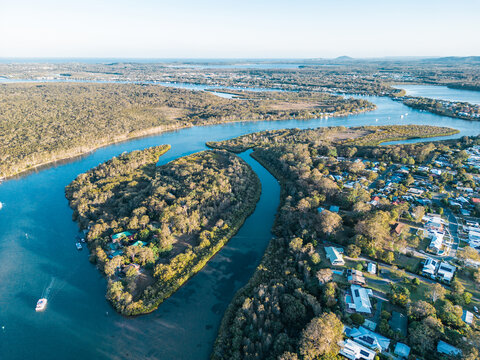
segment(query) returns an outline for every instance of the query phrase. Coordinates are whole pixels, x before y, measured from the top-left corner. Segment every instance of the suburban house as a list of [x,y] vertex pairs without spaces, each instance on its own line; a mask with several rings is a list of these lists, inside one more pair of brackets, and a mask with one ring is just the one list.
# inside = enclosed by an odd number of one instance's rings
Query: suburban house
[[431,241],[428,249],[436,254],[438,254],[442,251],[443,245],[444,233],[434,231],[432,232],[431,233]]
[[336,213],[340,212],[339,211],[339,207],[334,205],[332,205],[331,207],[330,205],[329,211]]
[[353,360],[372,360],[376,357],[376,352],[349,339],[348,339],[341,344],[341,349],[339,353],[348,359]]
[[468,233],[469,241],[469,246],[475,248],[480,247],[480,229],[476,230],[478,229],[472,230],[471,228]]
[[394,352],[394,354],[401,358],[406,359],[407,359],[410,353],[410,347],[402,343],[398,342],[395,347]]
[[342,248],[330,247],[325,247],[326,257],[328,258],[332,265],[345,265],[345,263],[343,257],[343,250]]
[[453,278],[454,275],[456,270],[456,267],[444,261],[443,261],[438,268],[437,273],[437,278],[448,283],[450,283]]
[[129,238],[129,240],[133,240],[133,234],[127,231],[123,231],[125,232],[116,233],[118,234],[111,235],[111,240],[114,242],[119,242],[124,238]]
[[351,299],[347,299],[347,304],[350,310],[354,310],[356,312],[362,313],[371,314],[372,310],[372,306],[369,297],[373,295],[372,289],[364,288],[358,285],[351,285]]
[[424,192],[425,191],[420,189],[414,188],[410,188],[409,190],[408,188],[408,193],[419,196],[423,194]]
[[462,353],[463,352],[459,349],[445,342],[440,340],[437,346],[437,351],[440,353],[453,356],[461,355]]
[[427,218],[427,223],[423,227],[429,231],[432,231],[443,232],[444,228],[443,222],[440,216],[439,216],[430,215],[423,218]]
[[473,321],[473,313],[467,310],[463,310],[462,319],[466,324],[471,325]]
[[367,266],[367,269],[368,273],[372,274],[376,274],[377,270],[377,265],[375,263],[369,262]]
[[358,270],[354,269],[348,269],[347,272],[347,279],[349,283],[359,285],[365,285],[366,283],[365,279],[362,272]]
[[435,279],[436,271],[438,263],[438,261],[432,258],[428,257],[426,259],[422,270],[422,274],[431,278]]
[[394,234],[400,235],[402,232],[405,226],[403,223],[397,223],[392,226],[391,233]]
[[361,326],[357,328],[347,328],[345,332],[347,336],[351,338],[356,342],[363,345],[368,347],[373,350],[382,352],[388,350],[390,343],[390,339],[389,339],[366,328]]

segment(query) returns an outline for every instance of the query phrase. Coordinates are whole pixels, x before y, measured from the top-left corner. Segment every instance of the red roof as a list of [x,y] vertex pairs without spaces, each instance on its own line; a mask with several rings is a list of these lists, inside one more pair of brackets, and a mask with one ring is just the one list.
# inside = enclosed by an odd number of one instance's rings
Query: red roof
[[472,202],[475,203],[480,203],[480,198],[471,198]]

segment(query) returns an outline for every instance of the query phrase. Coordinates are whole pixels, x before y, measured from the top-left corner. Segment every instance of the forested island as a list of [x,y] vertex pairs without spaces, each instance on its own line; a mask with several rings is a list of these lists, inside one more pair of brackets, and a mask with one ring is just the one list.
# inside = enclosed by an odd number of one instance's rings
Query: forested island
[[261,94],[248,92],[248,99],[225,99],[205,92],[168,88],[157,85],[63,83],[38,83],[33,84],[0,84],[0,179],[5,178],[50,162],[84,154],[102,146],[132,138],[185,127],[243,120],[274,120],[295,118],[308,119],[317,117],[346,115],[374,109],[375,105],[364,100],[347,99],[337,96],[318,93]]
[[261,192],[260,181],[248,164],[235,155],[221,150],[205,151],[180,158],[162,166],[156,166],[159,156],[168,151],[169,146],[164,145],[120,155],[77,177],[66,189],[66,196],[74,212],[73,217],[87,233],[86,240],[91,253],[90,259],[108,279],[107,298],[117,311],[125,315],[138,315],[153,311],[193,275],[200,270],[215,253],[235,234],[249,214],[253,212]]
[[[399,348],[408,349],[407,359],[478,359],[480,342],[479,322],[463,321],[462,309],[471,310],[473,304],[479,304],[480,272],[468,265],[469,258],[479,260],[474,250],[458,250],[455,258],[446,258],[439,266],[457,269],[454,281],[425,274],[426,260],[415,251],[425,242],[423,229],[430,229],[433,220],[425,222],[424,215],[428,213],[431,219],[440,218],[444,212],[455,211],[448,199],[465,193],[471,185],[476,193],[474,178],[479,170],[467,159],[480,148],[480,138],[469,138],[428,143],[382,146],[378,143],[399,137],[448,134],[452,129],[423,126],[396,126],[390,127],[332,128],[266,131],[208,145],[212,147],[238,152],[253,148],[253,156],[281,182],[281,203],[273,229],[275,237],[270,243],[260,265],[248,284],[238,292],[225,314],[211,359],[253,359],[290,360],[339,359],[361,350],[365,359],[388,359]],[[445,355],[444,348],[453,349],[455,356]]]

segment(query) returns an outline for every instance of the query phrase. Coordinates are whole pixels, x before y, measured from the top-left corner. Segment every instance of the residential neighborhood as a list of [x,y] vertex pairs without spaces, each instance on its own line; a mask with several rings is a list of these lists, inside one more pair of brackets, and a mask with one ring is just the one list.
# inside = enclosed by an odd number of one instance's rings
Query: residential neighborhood
[[[380,208],[386,204],[399,204],[404,209],[391,229],[391,236],[402,240],[397,243],[403,244],[393,250],[394,256],[380,260],[361,256],[350,248],[343,247],[330,243],[323,248],[335,281],[341,285],[344,312],[350,316],[353,324],[344,326],[345,339],[342,343],[340,354],[349,359],[375,359],[380,353],[386,359],[409,359],[411,348],[405,344],[407,332],[412,333],[415,322],[412,307],[431,302],[443,301],[445,311],[454,311],[457,317],[456,324],[466,332],[479,327],[480,293],[470,274],[477,272],[480,264],[480,186],[476,187],[480,180],[480,146],[474,146],[461,152],[453,150],[449,156],[439,156],[426,163],[418,166],[406,159],[401,163],[376,162],[358,158],[337,157],[337,169],[341,169],[344,162],[376,174],[369,177],[357,175],[351,171],[330,172],[329,178],[340,187],[373,193],[366,203],[372,208]],[[434,346],[439,357],[450,358],[461,355],[462,351],[454,345],[440,339]],[[320,214],[326,210],[340,214],[346,214],[342,208],[334,205],[317,208]],[[451,161],[452,158],[460,158],[464,172],[461,180]],[[325,161],[331,162],[331,158],[321,157]]]

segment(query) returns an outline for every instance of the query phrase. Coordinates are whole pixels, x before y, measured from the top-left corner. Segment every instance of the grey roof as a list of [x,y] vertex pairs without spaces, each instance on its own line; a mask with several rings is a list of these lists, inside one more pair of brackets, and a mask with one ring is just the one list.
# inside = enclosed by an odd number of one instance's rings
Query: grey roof
[[357,312],[370,313],[372,308],[369,296],[373,293],[372,292],[371,289],[367,289],[357,285],[351,285],[351,288],[352,298],[355,305],[355,309]]
[[355,329],[351,329],[349,336],[353,338],[357,342],[364,345],[376,350],[383,351],[387,350],[390,344],[390,339],[389,339],[366,328],[362,326],[358,327],[360,328]]
[[395,349],[394,351],[395,355],[407,358],[409,356],[410,352],[410,347],[402,343],[398,342],[396,345]]
[[441,353],[449,355],[458,355],[462,354],[462,351],[459,349],[445,342],[440,340],[437,346],[437,350],[440,354]]
[[464,310],[462,316],[462,320],[466,323],[470,325],[473,321],[473,313],[469,312],[471,311]]

